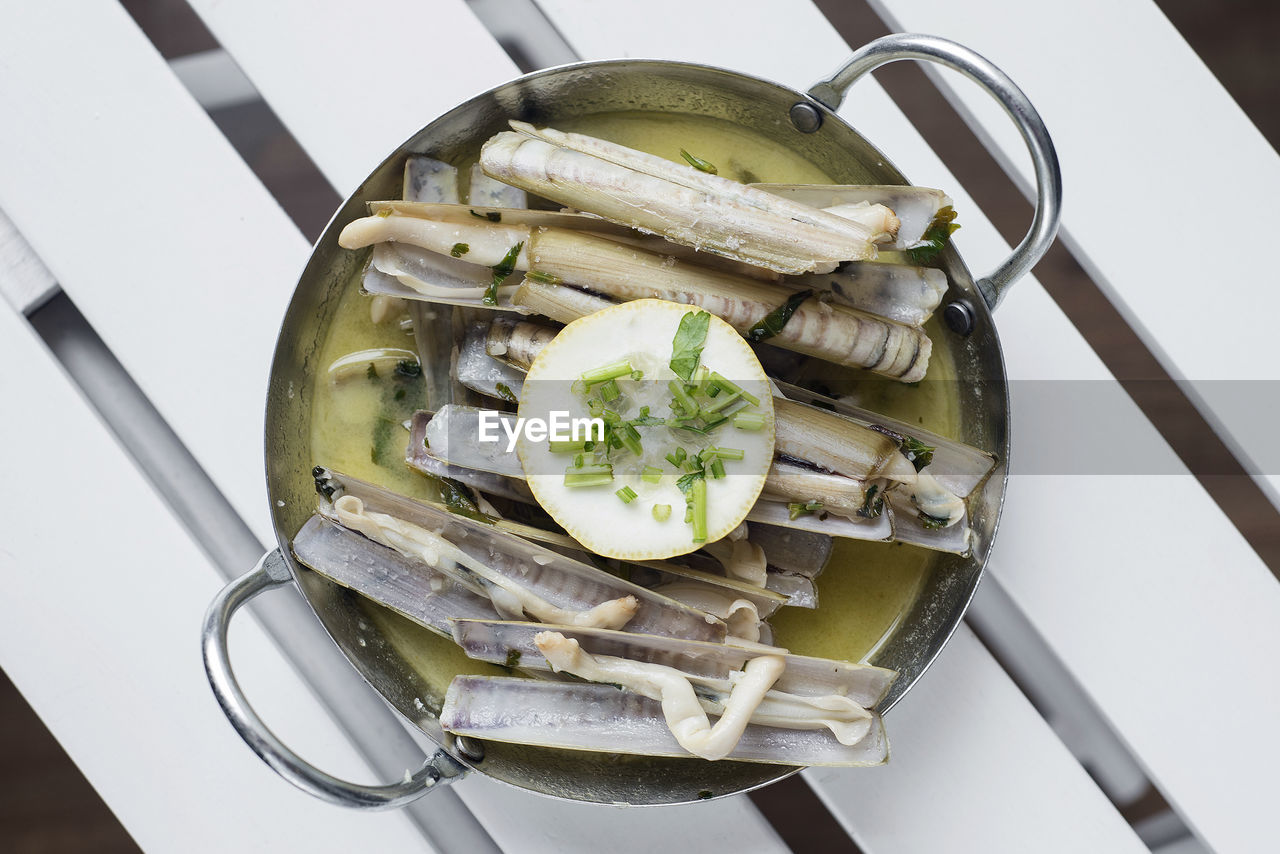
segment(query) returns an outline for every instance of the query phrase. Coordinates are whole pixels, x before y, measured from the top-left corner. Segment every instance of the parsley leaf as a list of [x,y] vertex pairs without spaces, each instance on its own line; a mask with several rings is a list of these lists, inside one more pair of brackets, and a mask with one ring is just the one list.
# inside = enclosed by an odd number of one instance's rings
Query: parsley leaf
[[747,340],[753,343],[757,343],[777,335],[782,329],[802,303],[813,295],[813,290],[803,290],[794,293],[787,297],[786,301],[768,314],[749,329],[746,335]]
[[714,175],[719,173],[714,165],[707,161],[692,155],[682,148],[679,153],[687,163],[702,172]]
[[926,445],[918,440],[908,436],[903,438],[900,448],[902,453],[914,466],[917,472],[932,464],[935,447]]
[[486,290],[482,300],[485,305],[496,306],[499,286],[513,273],[517,259],[524,245],[523,240],[513,246],[499,263],[491,268],[493,273],[493,278]]
[[951,236],[961,226],[953,221],[957,216],[952,206],[948,205],[937,212],[933,221],[923,234],[921,240],[906,249],[908,257],[913,264],[923,264],[933,260],[948,244]]
[[706,311],[696,310],[683,314],[673,340],[672,355],[669,365],[672,371],[684,382],[690,382],[693,372],[697,369],[709,326],[710,316]]

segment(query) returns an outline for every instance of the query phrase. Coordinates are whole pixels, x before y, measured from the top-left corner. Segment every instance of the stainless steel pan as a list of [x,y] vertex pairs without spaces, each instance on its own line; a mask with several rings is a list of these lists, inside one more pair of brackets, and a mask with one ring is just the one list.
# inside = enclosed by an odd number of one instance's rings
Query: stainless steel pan
[[[544,125],[599,112],[633,111],[704,115],[738,123],[822,166],[836,182],[904,185],[908,181],[880,151],[834,113],[848,87],[877,66],[900,59],[926,60],[956,69],[987,89],[1002,105],[1021,131],[1036,166],[1038,201],[1031,229],[1015,251],[988,276],[975,280],[953,248],[942,257],[951,285],[943,311],[949,329],[934,346],[950,350],[960,378],[961,414],[958,439],[994,453],[1001,464],[970,503],[975,539],[970,556],[943,555],[894,635],[873,660],[902,674],[880,709],[893,706],[928,668],[961,620],[978,583],[995,535],[1007,480],[1009,413],[1002,354],[991,314],[1005,290],[1043,255],[1056,233],[1061,193],[1058,163],[1046,129],[1026,97],[998,68],[965,47],[935,37],[900,33],[867,44],[832,77],[803,94],[771,82],[704,65],[640,60],[590,61],[526,75],[483,93],[431,122],[390,155],[343,204],[312,251],[283,323],[272,370],[266,413],[266,463],[272,515],[278,544],[253,571],[223,589],[207,613],[203,640],[206,669],[216,697],[235,728],[264,761],[303,790],[341,805],[376,809],[404,805],[437,784],[473,771],[551,796],[601,803],[673,804],[749,790],[794,773],[784,767],[730,762],[609,756],[452,739],[441,732],[435,710],[414,701],[432,693],[415,668],[368,624],[356,596],[295,562],[288,543],[315,508],[309,423],[316,361],[342,292],[356,273],[361,255],[340,250],[336,238],[343,225],[364,214],[366,201],[397,197],[405,155],[420,152],[452,163],[467,159],[512,116]],[[442,746],[412,778],[380,787],[341,781],[313,767],[284,746],[257,717],[235,681],[225,640],[232,613],[258,593],[294,582],[352,665],[404,716]]]

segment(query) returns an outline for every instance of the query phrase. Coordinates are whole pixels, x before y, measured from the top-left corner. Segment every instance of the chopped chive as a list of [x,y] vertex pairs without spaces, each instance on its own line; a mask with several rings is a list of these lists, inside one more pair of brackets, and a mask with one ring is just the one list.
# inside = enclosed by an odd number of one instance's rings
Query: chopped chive
[[632,371],[630,377],[634,381],[639,381],[643,379],[644,375],[644,371],[636,369]]
[[582,468],[584,464],[585,458],[584,454],[580,453],[574,456],[574,464],[575,468]]
[[454,244],[450,251],[450,255],[455,258],[461,257],[469,252],[469,244],[459,242]]
[[722,460],[718,458],[713,459],[710,466],[710,470],[712,477],[717,479],[725,477],[725,471]]
[[600,417],[604,410],[604,403],[598,399],[592,398],[587,401],[588,408],[591,414],[596,417]]
[[727,417],[719,413],[712,413],[710,418],[704,418],[704,426],[703,433],[707,432],[719,426],[723,423],[728,420]]
[[796,502],[788,503],[789,518],[794,521],[801,515],[819,513],[823,510],[824,506],[821,501],[814,500],[806,502]]
[[641,420],[648,419],[650,414],[650,406],[640,406],[638,413],[638,419]]
[[587,487],[605,485],[612,482],[612,475],[606,474],[592,474],[566,473],[564,481],[564,486],[572,488]]
[[631,424],[624,424],[622,428],[618,433],[620,439],[622,443],[629,451],[637,456],[642,456],[643,449],[638,431]]
[[690,493],[690,508],[692,512],[692,517],[690,521],[692,526],[692,541],[698,543],[707,542],[707,486],[705,478],[699,478],[693,482]]
[[762,413],[755,413],[741,412],[733,415],[733,425],[735,428],[749,431],[758,431],[762,429],[766,420]]
[[742,392],[739,390],[727,394],[721,399],[716,400],[707,406],[701,407],[700,412],[704,417],[709,414],[715,414],[738,400],[742,399]]
[[546,284],[561,284],[562,280],[558,276],[535,270],[531,270],[525,273],[526,278],[535,282]]
[[645,466],[642,470],[641,479],[648,483],[658,483],[661,481],[662,471],[659,467],[651,466]]
[[611,402],[616,400],[621,396],[621,392],[615,380],[609,379],[600,384],[599,393],[602,400],[606,402]]
[[581,375],[582,382],[588,386],[614,379],[631,373],[632,369],[629,361],[620,361],[585,372]]
[[720,459],[739,460],[744,459],[745,454],[743,450],[731,448],[709,447],[702,452],[701,456],[705,459],[716,458]]
[[585,441],[577,441],[567,440],[563,441],[549,440],[550,452],[554,454],[580,452],[585,450]]
[[710,174],[717,174],[717,169],[714,165],[707,161],[691,154],[681,147],[680,152],[683,159],[692,166],[700,171]]
[[661,522],[669,519],[671,512],[671,506],[668,504],[654,504],[651,509],[652,515],[654,519]]
[[682,446],[677,446],[674,452],[668,453],[665,458],[669,462],[676,468],[680,468],[683,464],[686,458],[687,454],[686,450]]
[[741,397],[749,401],[754,405],[759,405],[759,399],[728,379],[716,372],[712,371],[709,376],[708,383],[713,384],[726,391],[739,393]]
[[607,408],[603,408],[599,415],[606,423],[608,425],[621,423],[622,419],[620,415],[615,411]]
[[691,523],[693,518],[693,509],[691,504],[686,504],[686,510],[684,520],[685,523]]
[[[499,263],[492,267],[493,277],[484,294],[482,301],[485,305],[496,306],[499,286],[514,272],[518,257],[524,245],[523,240],[513,246]],[[491,221],[498,221],[496,218]],[[495,215],[500,218],[500,214]]]
[[637,493],[629,486],[625,486],[615,491],[615,494],[621,499],[624,504],[629,504],[637,497]]
[[682,383],[671,379],[668,383],[668,387],[671,392],[674,399],[689,416],[695,416],[699,410],[699,406],[689,394]]

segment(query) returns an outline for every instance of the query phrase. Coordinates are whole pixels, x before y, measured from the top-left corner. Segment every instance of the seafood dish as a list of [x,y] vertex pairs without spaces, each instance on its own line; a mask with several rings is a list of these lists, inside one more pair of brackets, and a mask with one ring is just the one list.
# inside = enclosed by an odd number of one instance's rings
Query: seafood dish
[[411,622],[442,695],[430,699],[445,732],[456,737],[578,751],[797,765],[864,766],[886,762],[890,745],[879,707],[898,674],[872,662],[936,555],[970,553],[969,505],[997,464],[992,454],[948,437],[950,363],[932,344],[948,277],[935,262],[957,226],[949,197],[933,188],[825,184],[819,170],[804,162],[740,162],[708,134],[675,146],[661,130],[599,120],[570,129],[512,121],[463,163],[408,156],[401,198],[377,201],[343,228],[338,243],[363,262],[322,353],[312,430],[317,506],[291,543],[299,562],[373,602],[371,615]]

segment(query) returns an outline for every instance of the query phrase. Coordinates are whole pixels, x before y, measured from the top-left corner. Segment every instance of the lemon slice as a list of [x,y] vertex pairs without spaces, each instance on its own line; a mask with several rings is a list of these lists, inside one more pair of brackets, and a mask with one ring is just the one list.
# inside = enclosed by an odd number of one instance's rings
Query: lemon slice
[[659,559],[687,553],[725,536],[741,523],[759,496],[774,455],[774,417],[767,376],[749,346],[729,324],[695,307],[645,298],[607,308],[570,323],[537,356],[526,377],[518,413],[525,426],[515,446],[535,499],[570,535],[596,554],[623,559]]

